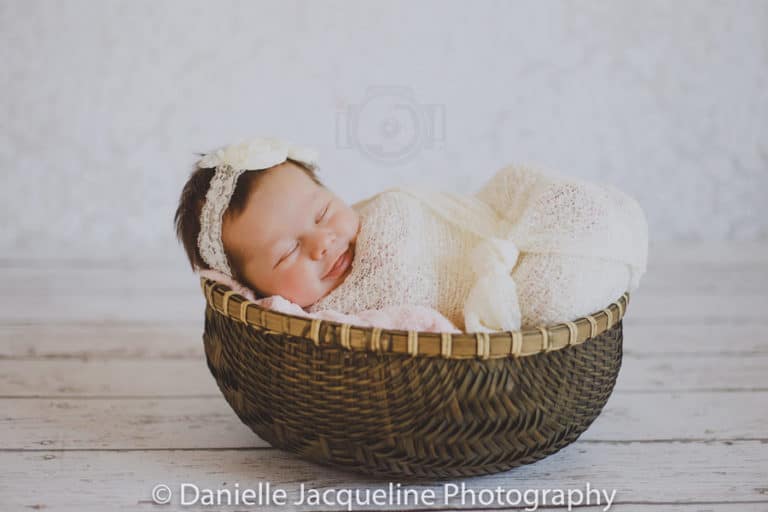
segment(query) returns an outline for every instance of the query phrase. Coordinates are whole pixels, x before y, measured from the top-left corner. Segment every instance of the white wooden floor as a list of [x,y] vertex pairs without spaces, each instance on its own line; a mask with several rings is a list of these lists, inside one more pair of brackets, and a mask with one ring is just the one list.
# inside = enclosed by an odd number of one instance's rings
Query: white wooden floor
[[[317,466],[270,447],[243,426],[221,396],[205,365],[201,341],[203,304],[197,281],[181,261],[171,262],[0,261],[0,511],[31,510],[105,511],[110,510],[347,510],[345,505],[294,506],[301,483],[311,489],[386,489],[387,482],[371,480]],[[652,245],[650,266],[639,291],[633,296],[625,323],[625,356],[617,386],[601,416],[578,441],[545,460],[500,474],[463,480],[473,490],[587,489],[616,490],[612,510],[649,512],[684,511],[768,511],[768,245]],[[156,484],[167,484],[175,494],[183,481],[204,489],[257,488],[259,483],[288,491],[286,506],[181,506],[177,494],[167,506],[153,504],[150,493]],[[357,510],[402,510],[533,509],[531,500],[512,507],[498,501],[485,505],[453,500],[447,505],[438,499],[436,504],[352,507]],[[567,506],[544,506],[539,498],[539,510],[567,510]],[[582,507],[578,510],[605,510],[605,500],[600,506]],[[440,499],[445,488],[439,484],[432,486]],[[344,499],[334,492],[330,499]]]

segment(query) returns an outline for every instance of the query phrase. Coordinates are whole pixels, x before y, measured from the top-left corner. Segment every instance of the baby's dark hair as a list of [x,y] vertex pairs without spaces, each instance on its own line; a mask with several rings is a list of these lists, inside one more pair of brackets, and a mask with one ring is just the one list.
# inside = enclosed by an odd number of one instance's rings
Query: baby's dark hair
[[[215,168],[196,168],[190,175],[182,190],[174,219],[176,235],[183,246],[193,271],[200,269],[211,269],[203,259],[198,248],[197,241],[200,230],[200,215],[211,180],[215,172]],[[257,188],[261,180],[269,169],[244,172],[238,179],[229,204],[223,215],[227,216],[238,216],[244,209],[251,192]],[[226,255],[234,278],[242,283],[250,286],[243,277],[238,260]],[[290,159],[286,160],[296,165],[314,182],[320,186],[324,186],[318,178],[313,170],[301,162]]]

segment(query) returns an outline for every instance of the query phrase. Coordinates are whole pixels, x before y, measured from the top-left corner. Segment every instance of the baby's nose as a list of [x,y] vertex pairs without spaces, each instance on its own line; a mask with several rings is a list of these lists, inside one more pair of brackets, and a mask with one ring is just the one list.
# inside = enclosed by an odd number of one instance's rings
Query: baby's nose
[[335,241],[336,236],[334,232],[329,230],[319,232],[318,235],[313,238],[312,253],[312,257],[315,259],[320,259],[324,257]]

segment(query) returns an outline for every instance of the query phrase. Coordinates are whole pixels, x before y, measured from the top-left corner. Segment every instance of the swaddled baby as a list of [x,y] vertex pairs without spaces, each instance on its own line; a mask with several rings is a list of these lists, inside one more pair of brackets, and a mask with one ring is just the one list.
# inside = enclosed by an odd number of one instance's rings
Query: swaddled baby
[[434,308],[463,330],[472,331],[510,330],[567,320],[599,310],[636,285],[645,267],[647,229],[642,212],[634,201],[618,191],[555,178],[522,168],[503,168],[478,194],[467,196],[408,188],[389,189],[350,207],[320,183],[315,174],[316,158],[311,152],[271,139],[258,139],[205,155],[185,186],[176,215],[176,229],[194,269],[217,269],[254,290],[260,296],[280,295],[313,313],[330,310],[345,313],[407,305]]
[[647,253],[647,226],[643,212],[635,201],[613,187],[602,187],[514,166],[501,169],[476,195],[469,196],[416,188],[392,188],[354,206],[363,220],[357,242],[355,266],[345,282],[308,308],[310,312],[329,310],[353,311],[402,303],[423,304],[437,309],[456,325],[469,332],[519,329],[569,320],[598,311],[628,291],[635,290],[645,269]]

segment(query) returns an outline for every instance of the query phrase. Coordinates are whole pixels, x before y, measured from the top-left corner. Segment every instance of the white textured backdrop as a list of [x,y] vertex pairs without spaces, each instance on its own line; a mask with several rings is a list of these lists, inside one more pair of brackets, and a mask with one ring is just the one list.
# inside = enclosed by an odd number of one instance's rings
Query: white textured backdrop
[[768,1],[505,2],[364,2],[0,1],[0,105],[3,123],[0,129],[0,257],[153,257],[182,258],[172,234],[172,217],[180,189],[198,153],[255,134],[273,134],[315,146],[321,151],[323,180],[351,203],[388,186],[408,182],[433,182],[453,190],[474,190],[500,166],[514,162],[532,163],[578,177],[612,183],[636,197],[647,211],[652,239],[763,239],[768,237]]

